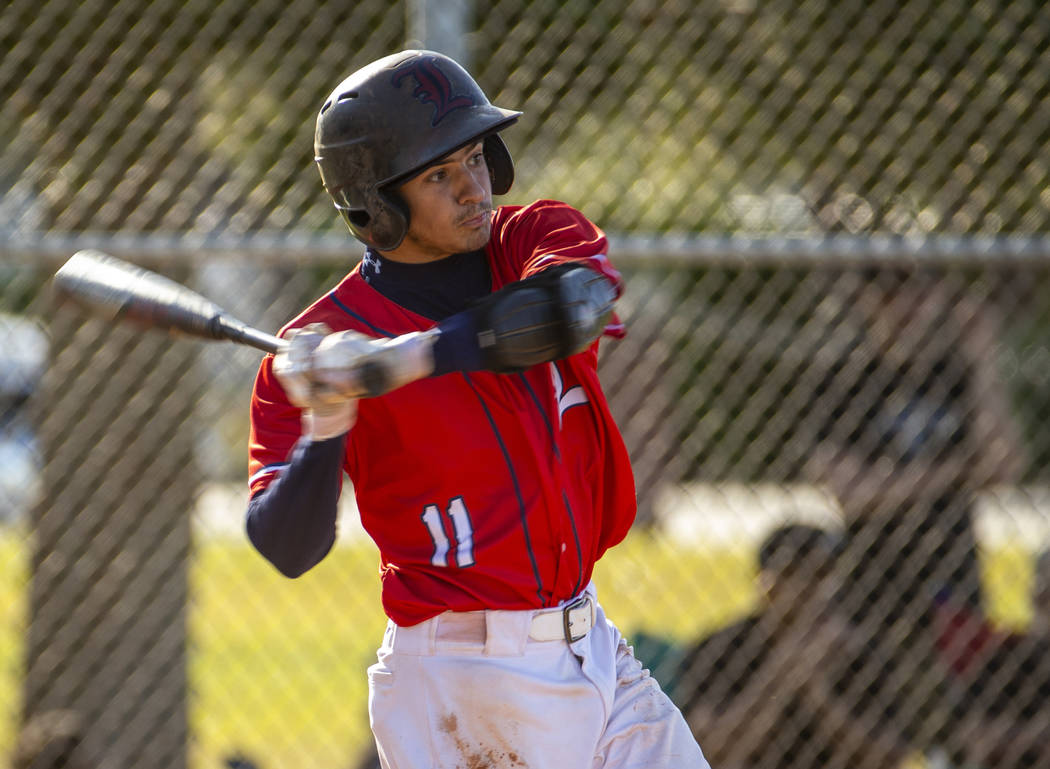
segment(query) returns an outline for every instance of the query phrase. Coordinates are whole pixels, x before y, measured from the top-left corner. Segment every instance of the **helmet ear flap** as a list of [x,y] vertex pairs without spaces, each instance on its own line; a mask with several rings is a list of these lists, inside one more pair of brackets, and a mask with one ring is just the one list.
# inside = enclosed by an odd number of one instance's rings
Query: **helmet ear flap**
[[492,194],[497,195],[506,194],[511,188],[514,177],[514,170],[512,158],[505,143],[497,133],[491,133],[483,139],[483,151],[492,182]]
[[389,251],[396,249],[402,242],[408,230],[409,216],[407,208],[397,195],[380,190],[372,190],[367,195],[367,210],[343,208],[339,209],[351,231],[358,239],[376,250]]

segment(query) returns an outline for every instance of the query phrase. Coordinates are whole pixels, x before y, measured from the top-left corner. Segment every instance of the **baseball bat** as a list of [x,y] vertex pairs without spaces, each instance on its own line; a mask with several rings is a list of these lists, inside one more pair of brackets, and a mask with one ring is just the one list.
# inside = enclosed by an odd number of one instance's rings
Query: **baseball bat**
[[193,290],[160,275],[99,251],[89,249],[76,252],[54,275],[53,284],[58,295],[72,300],[92,313],[112,321],[130,320],[144,326],[205,339],[226,340],[254,347],[267,353],[276,353],[286,344],[284,340],[249,326]]

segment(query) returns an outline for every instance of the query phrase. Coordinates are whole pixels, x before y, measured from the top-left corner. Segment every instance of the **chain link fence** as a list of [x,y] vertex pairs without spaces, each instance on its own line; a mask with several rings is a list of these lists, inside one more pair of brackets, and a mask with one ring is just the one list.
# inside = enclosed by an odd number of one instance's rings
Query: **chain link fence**
[[311,157],[314,114],[331,88],[356,67],[395,50],[422,43],[460,56],[495,103],[526,112],[506,136],[518,173],[508,203],[549,196],[574,203],[609,232],[628,287],[620,306],[630,336],[602,347],[601,375],[635,463],[640,513],[634,532],[598,566],[602,602],[688,718],[715,767],[1033,767],[1050,765],[1045,739],[1050,707],[1050,559],[1050,489],[1044,468],[1050,458],[1050,226],[1050,11],[1041,2],[658,0],[335,3],[322,0],[10,0],[0,8],[0,752],[12,765],[74,745],[91,767],[369,767],[364,671],[381,637],[377,557],[345,499],[339,548],[302,580],[283,580],[245,542],[242,519],[246,498],[247,405],[258,353],[109,326],[53,302],[48,278],[77,247],[98,246],[191,285],[239,317],[273,330],[340,278],[361,256],[324,195]]

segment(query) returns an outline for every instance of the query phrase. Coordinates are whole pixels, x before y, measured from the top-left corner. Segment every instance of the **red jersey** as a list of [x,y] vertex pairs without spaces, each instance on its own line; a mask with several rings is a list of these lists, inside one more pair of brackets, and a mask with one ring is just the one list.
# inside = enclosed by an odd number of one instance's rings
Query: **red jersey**
[[[634,481],[627,452],[597,378],[597,341],[580,354],[513,374],[455,373],[420,380],[382,396],[360,400],[356,424],[346,437],[344,468],[352,483],[363,526],[378,546],[381,558],[383,607],[397,624],[412,625],[447,610],[526,609],[554,606],[586,587],[599,556],[626,536],[636,513]],[[573,208],[551,200],[525,206],[501,206],[493,212],[491,238],[485,250],[494,290],[559,263],[578,260],[603,273],[621,290],[622,279],[606,258],[607,242],[604,233]],[[349,329],[381,338],[427,329],[437,324],[383,297],[361,277],[359,264],[335,289],[308,308],[284,330],[322,321],[335,331]],[[251,402],[250,481],[252,495],[266,488],[287,461],[301,433],[299,409],[290,404],[266,357],[261,364]],[[618,337],[623,331],[615,317],[604,333]]]

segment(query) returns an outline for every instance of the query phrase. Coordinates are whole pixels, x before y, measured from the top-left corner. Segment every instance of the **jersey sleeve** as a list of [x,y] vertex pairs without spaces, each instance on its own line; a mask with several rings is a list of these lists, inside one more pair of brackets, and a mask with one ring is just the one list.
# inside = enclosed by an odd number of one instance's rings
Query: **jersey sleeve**
[[[552,266],[567,263],[582,263],[604,275],[613,284],[618,299],[623,291],[623,279],[608,258],[608,242],[604,232],[576,209],[562,202],[550,200],[541,200],[524,207],[502,207],[496,220],[492,235],[494,244],[508,259],[508,268],[516,273],[506,277],[505,283],[526,278]],[[619,338],[624,335],[624,327],[618,316],[614,314],[603,333]]]
[[272,371],[273,356],[267,356],[261,363],[254,385],[250,408],[249,465],[249,479],[250,495],[254,496],[266,488],[278,473],[287,465],[293,449],[301,434],[301,410],[290,403],[283,389]]

